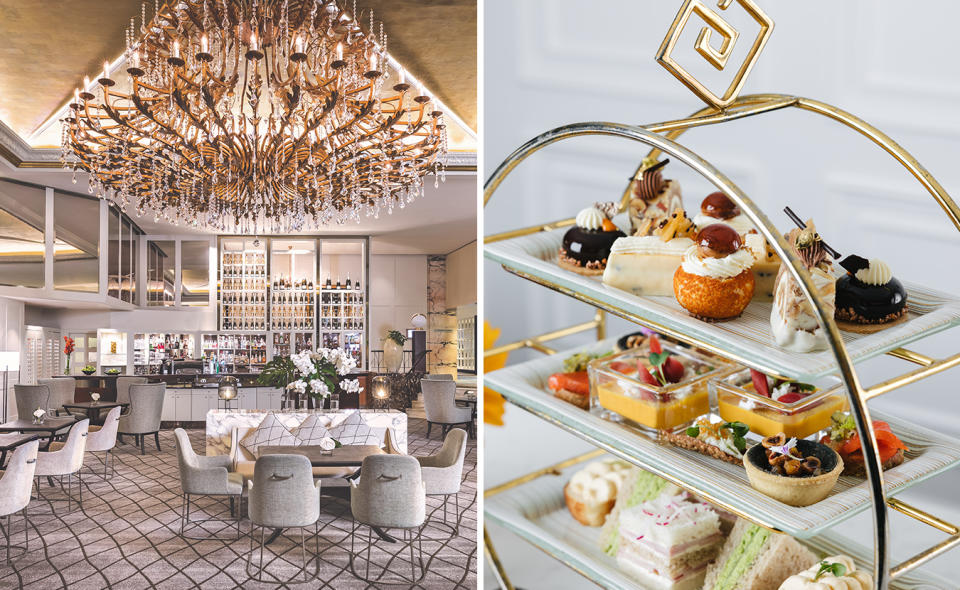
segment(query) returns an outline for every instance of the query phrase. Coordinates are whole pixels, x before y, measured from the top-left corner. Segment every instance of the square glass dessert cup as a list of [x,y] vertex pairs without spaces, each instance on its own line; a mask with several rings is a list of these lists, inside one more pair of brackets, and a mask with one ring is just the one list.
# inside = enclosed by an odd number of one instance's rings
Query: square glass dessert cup
[[811,384],[818,388],[811,395],[791,403],[783,403],[758,393],[755,389],[749,368],[733,373],[711,379],[709,383],[710,391],[716,397],[717,413],[726,421],[739,421],[748,425],[752,434],[763,437],[773,436],[783,431],[788,438],[803,439],[829,427],[833,413],[848,410],[848,403],[845,391],[838,377],[824,377]]
[[593,361],[588,366],[591,396],[590,403],[591,411],[613,421],[621,421],[651,433],[677,431],[687,427],[698,417],[710,412],[708,380],[734,372],[739,367],[732,362],[666,341],[661,340],[662,351],[668,353],[683,365],[684,371],[680,382],[663,385],[653,385],[641,380],[638,375],[636,363],[640,362],[654,374],[649,359],[649,348],[645,346]]

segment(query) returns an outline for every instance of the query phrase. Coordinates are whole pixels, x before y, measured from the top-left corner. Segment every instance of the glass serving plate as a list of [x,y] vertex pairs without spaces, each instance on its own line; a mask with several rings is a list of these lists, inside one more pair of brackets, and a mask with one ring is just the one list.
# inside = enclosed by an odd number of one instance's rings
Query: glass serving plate
[[[615,313],[644,319],[652,327],[671,331],[694,344],[699,342],[715,347],[731,359],[769,374],[805,382],[839,371],[835,358],[830,351],[799,353],[778,348],[772,335],[769,320],[772,303],[753,301],[739,318],[723,322],[709,323],[691,317],[673,297],[641,296],[603,284],[600,277],[581,275],[560,267],[557,261],[563,235],[570,228],[565,228],[518,237],[484,245],[484,256],[499,263],[508,271],[595,306]],[[843,341],[852,359],[857,363],[960,324],[960,299],[914,284],[904,282],[908,295],[908,320],[872,334],[842,333]],[[616,219],[621,227],[628,225],[625,217]]]
[[649,432],[678,430],[689,425],[698,417],[710,411],[708,380],[722,376],[737,369],[734,364],[661,339],[662,350],[684,365],[684,376],[679,382],[653,385],[640,379],[637,363],[642,363],[652,374],[656,373],[649,361],[649,345],[592,361],[588,366],[591,396],[590,401],[591,411],[611,420],[624,420]]
[[834,412],[847,410],[849,406],[845,390],[839,378],[833,377],[820,378],[810,384],[818,388],[813,394],[792,403],[783,403],[756,392],[749,368],[734,373],[711,379],[709,383],[710,393],[716,398],[717,412],[725,421],[740,421],[750,426],[751,433],[763,437],[773,436],[783,431],[787,437],[805,438],[829,427],[831,423],[831,416]]
[[[576,352],[600,353],[613,350],[616,340],[610,339],[507,367],[485,374],[485,386],[502,394],[511,402],[613,454],[710,499],[714,499],[756,522],[801,538],[811,537],[867,509],[871,504],[871,497],[865,478],[842,475],[827,498],[808,507],[792,507],[764,495],[751,487],[744,468],[693,451],[664,444],[656,436],[624,423],[612,422],[553,396],[548,388],[549,375],[562,371],[563,359]],[[883,472],[886,495],[892,496],[936,474],[960,464],[960,441],[874,410],[872,418],[888,422],[892,430],[909,449],[903,464]]]
[[[606,588],[639,589],[643,587],[619,569],[614,559],[600,550],[600,527],[583,526],[573,519],[566,507],[562,488],[583,463],[565,469],[556,476],[544,476],[486,498],[484,504],[485,515],[489,520],[506,528],[594,582]],[[800,541],[820,556],[843,554],[853,557],[859,567],[871,572],[873,557],[872,549],[839,534],[829,532]],[[949,590],[957,586],[933,574],[919,570],[914,570],[891,581],[889,587],[894,590]],[[904,556],[894,556],[890,563],[898,563]]]

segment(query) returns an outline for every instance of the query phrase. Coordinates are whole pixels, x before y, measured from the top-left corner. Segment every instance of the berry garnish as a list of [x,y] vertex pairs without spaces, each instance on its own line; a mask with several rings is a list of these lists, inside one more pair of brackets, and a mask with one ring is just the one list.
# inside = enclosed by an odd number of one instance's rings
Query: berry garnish
[[650,385],[660,386],[661,384],[642,363],[639,359],[637,364],[638,370],[638,376],[641,381]]
[[784,404],[788,404],[793,403],[802,399],[806,397],[806,396],[799,393],[791,392],[783,395],[779,397],[777,401]]
[[620,361],[614,361],[610,363],[609,367],[613,370],[622,374],[631,374],[636,370],[633,364]]
[[664,362],[662,368],[663,373],[667,381],[671,383],[678,383],[682,379],[684,371],[684,367],[680,361],[673,357],[668,357]]
[[656,334],[651,334],[649,338],[649,346],[652,353],[658,354],[662,353],[662,346]]
[[751,373],[752,382],[757,393],[769,398],[770,396],[769,384],[767,380],[767,376],[760,372],[754,369],[750,369]]

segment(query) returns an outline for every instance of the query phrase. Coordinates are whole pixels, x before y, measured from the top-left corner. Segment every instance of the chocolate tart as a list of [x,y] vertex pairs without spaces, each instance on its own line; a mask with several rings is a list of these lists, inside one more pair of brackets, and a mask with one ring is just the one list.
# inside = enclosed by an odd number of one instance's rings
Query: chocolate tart
[[599,275],[603,273],[614,242],[621,237],[626,237],[626,234],[618,229],[613,231],[584,229],[578,226],[574,226],[566,232],[563,238],[559,261],[561,266],[579,273],[587,275]]
[[751,486],[758,491],[788,505],[801,507],[814,504],[827,497],[836,484],[843,469],[843,462],[838,453],[823,443],[800,439],[796,445],[804,456],[816,456],[820,461],[821,475],[787,476],[773,473],[762,444],[757,444],[751,447],[744,456],[744,464]]

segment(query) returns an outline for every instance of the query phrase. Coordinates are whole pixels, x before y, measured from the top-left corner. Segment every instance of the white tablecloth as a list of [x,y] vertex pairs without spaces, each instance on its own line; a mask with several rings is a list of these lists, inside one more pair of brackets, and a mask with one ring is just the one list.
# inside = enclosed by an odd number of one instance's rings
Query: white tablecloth
[[[386,430],[390,429],[392,442],[403,453],[407,453],[407,417],[405,413],[395,410],[352,409],[335,411],[321,410],[315,411],[273,412],[282,424],[291,430],[297,427],[311,414],[316,414],[321,423],[329,429],[345,421],[352,412],[360,412],[364,421],[379,438],[382,445]],[[209,410],[206,417],[206,455],[229,454],[231,431],[233,427],[256,427],[270,411],[266,410]]]

